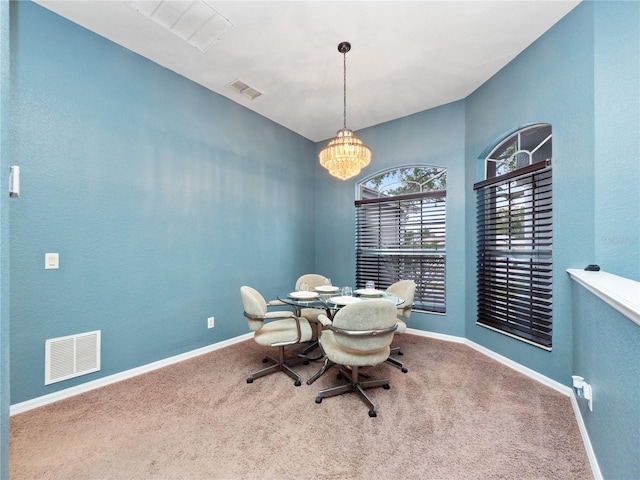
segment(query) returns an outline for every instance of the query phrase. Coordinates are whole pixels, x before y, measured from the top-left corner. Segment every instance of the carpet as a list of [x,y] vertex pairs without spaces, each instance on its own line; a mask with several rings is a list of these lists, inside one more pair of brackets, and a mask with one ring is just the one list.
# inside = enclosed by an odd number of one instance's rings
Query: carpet
[[249,373],[262,367],[261,358],[270,351],[250,340],[145,374],[11,417],[10,472],[12,480],[61,479],[320,479],[367,479],[390,478],[419,479],[593,479],[592,473],[569,398],[487,357],[465,345],[405,334],[393,343],[401,345],[408,374],[386,364],[365,370],[373,378],[388,377],[392,389],[369,389],[379,416],[370,419],[367,407],[355,393],[314,401],[318,390],[339,384],[335,367],[310,386],[304,382],[322,366],[318,361],[296,367],[303,378],[303,385],[295,388],[291,378],[280,372],[245,383]]

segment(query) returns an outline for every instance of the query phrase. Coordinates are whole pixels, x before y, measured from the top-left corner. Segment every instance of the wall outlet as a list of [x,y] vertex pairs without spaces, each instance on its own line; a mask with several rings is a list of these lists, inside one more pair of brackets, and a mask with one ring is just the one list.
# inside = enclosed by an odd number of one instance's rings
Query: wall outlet
[[214,317],[208,317],[207,321],[207,325],[209,329],[214,328]]

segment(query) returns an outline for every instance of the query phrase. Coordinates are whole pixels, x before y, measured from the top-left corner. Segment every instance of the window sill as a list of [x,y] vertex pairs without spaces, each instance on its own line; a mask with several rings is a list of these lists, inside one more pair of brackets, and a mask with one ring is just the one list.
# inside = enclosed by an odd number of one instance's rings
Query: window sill
[[640,326],[640,282],[629,279],[601,271],[596,272],[577,269],[566,269],[571,278]]

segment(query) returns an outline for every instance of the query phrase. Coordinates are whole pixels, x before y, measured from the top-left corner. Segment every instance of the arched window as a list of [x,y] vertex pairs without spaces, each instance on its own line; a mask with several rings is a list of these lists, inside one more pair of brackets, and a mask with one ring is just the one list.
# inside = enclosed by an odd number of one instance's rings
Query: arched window
[[536,124],[518,130],[510,135],[491,150],[485,159],[485,179],[497,177],[530,165],[551,160],[552,146],[551,124]]
[[355,203],[356,211],[356,285],[363,288],[368,280],[375,281],[377,288],[384,289],[396,281],[410,279],[417,283],[413,309],[417,311],[446,313],[445,283],[446,237],[446,168],[434,166],[409,166],[386,171],[369,178],[359,184],[358,198]]
[[552,348],[552,225],[551,124],[535,124],[512,133],[496,145],[485,158],[485,180],[474,185],[477,195],[477,324],[484,326],[548,350]]

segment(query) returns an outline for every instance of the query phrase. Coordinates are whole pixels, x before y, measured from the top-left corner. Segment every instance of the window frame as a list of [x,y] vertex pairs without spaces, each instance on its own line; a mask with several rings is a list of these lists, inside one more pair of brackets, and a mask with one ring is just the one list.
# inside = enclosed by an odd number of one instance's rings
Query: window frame
[[[517,138],[518,144],[511,155],[503,160],[513,167],[508,173],[488,178],[475,184],[477,213],[477,324],[548,351],[552,350],[553,302],[553,225],[551,147],[551,124],[537,124],[516,131],[502,140],[485,159],[485,175],[489,175],[490,169],[486,167],[494,153]],[[547,144],[549,157],[530,162],[538,148],[523,151],[529,155],[529,164],[517,168],[519,162],[511,160],[522,151],[519,142],[522,132],[540,127],[549,129],[549,134],[541,142]]]
[[[355,200],[356,220],[356,286],[361,289],[369,279],[374,281],[378,289],[384,289],[397,281],[407,279],[416,281],[413,311],[446,315],[446,189],[425,191],[400,195],[386,195],[389,185],[382,185],[380,197]],[[444,175],[443,183],[446,188],[446,168],[432,165],[421,165],[395,168],[380,172],[358,183],[358,195],[362,198],[365,185],[374,179],[399,172],[420,168],[441,170],[433,178]],[[393,183],[401,185],[402,181]]]

